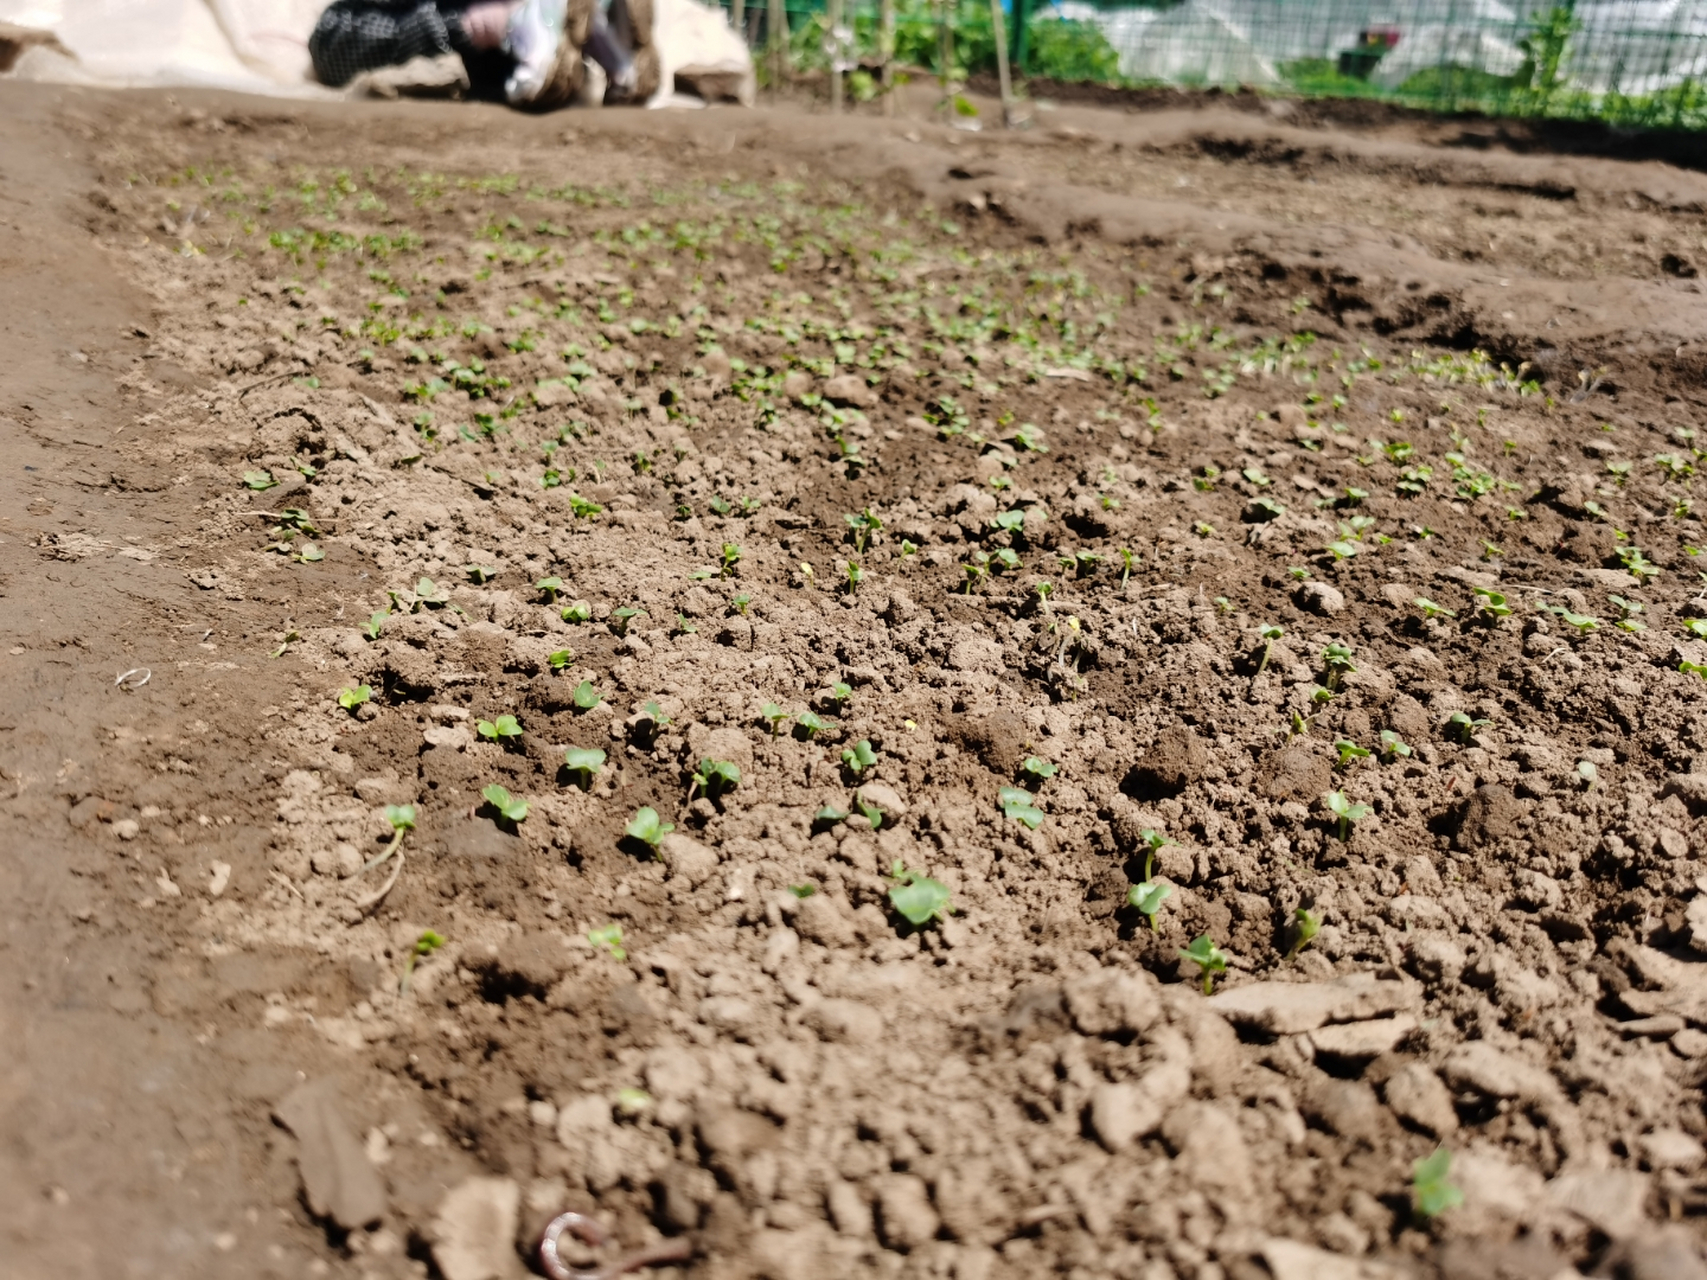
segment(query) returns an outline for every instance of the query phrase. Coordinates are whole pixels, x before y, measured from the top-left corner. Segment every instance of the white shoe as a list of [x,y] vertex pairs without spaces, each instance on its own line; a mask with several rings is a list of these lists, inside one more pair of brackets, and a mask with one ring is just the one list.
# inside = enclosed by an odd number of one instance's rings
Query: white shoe
[[524,0],[510,21],[504,47],[516,60],[516,67],[506,81],[505,93],[508,103],[517,106],[537,105],[541,97],[558,77],[557,66],[564,41],[567,0]]

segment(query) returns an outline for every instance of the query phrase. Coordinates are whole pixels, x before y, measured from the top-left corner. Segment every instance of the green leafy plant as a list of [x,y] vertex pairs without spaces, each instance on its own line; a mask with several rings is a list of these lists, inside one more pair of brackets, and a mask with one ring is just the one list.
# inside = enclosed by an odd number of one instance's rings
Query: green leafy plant
[[1568,625],[1576,629],[1579,635],[1584,635],[1598,627],[1600,619],[1590,615],[1578,614],[1562,606],[1553,606],[1552,611]]
[[1270,660],[1274,644],[1284,636],[1284,630],[1276,624],[1263,624],[1259,629],[1259,635],[1263,642],[1263,651],[1255,675],[1260,676],[1266,668]]
[[606,753],[600,748],[583,748],[569,747],[565,753],[565,767],[568,772],[579,775],[581,785],[584,790],[590,787],[592,778],[603,766],[607,758]]
[[1640,621],[1637,616],[1644,611],[1645,606],[1641,603],[1625,599],[1617,595],[1610,595],[1609,600],[1620,612],[1620,618],[1615,624],[1618,628],[1634,633],[1646,630],[1646,624]]
[[1058,765],[1034,755],[1027,757],[1021,766],[1021,771],[1036,785],[1040,785],[1058,772]]
[[1147,880],[1128,886],[1127,903],[1145,916],[1152,932],[1157,931],[1156,917],[1164,900],[1172,893],[1172,887],[1166,884],[1146,879]]
[[244,472],[243,481],[246,487],[252,491],[262,492],[276,486],[278,482],[268,470],[252,470]]
[[1293,940],[1286,957],[1289,960],[1293,958],[1313,940],[1320,933],[1321,923],[1320,918],[1304,907],[1299,907],[1293,912],[1292,931]]
[[690,800],[696,790],[715,801],[722,795],[738,787],[741,780],[740,770],[733,762],[702,759],[697,771],[693,774],[689,794]]
[[429,928],[421,934],[413,945],[406,961],[399,988],[400,996],[408,994],[413,971],[420,959],[430,955],[447,943],[447,938]]
[[616,961],[621,962],[627,960],[627,953],[623,945],[623,931],[620,925],[613,922],[590,930],[586,936],[591,945],[606,952]]
[[1471,590],[1476,598],[1476,614],[1497,620],[1509,616],[1512,612],[1505,595],[1498,591],[1485,587],[1475,587]]
[[362,873],[372,870],[387,860],[400,847],[406,833],[415,828],[416,811],[413,805],[386,805],[382,811],[393,832],[392,837],[382,851],[361,868]]
[[371,700],[373,688],[367,684],[362,684],[353,689],[347,688],[341,690],[337,696],[337,703],[343,710],[352,711]]
[[514,715],[499,715],[494,721],[478,720],[476,727],[480,736],[491,741],[521,737],[523,731]]
[[1431,619],[1438,616],[1453,618],[1457,616],[1455,611],[1437,604],[1423,597],[1418,597],[1413,602],[1423,613],[1425,619]]
[[482,585],[490,581],[496,576],[497,571],[494,567],[470,564],[464,567],[464,572],[470,581],[478,585]]
[[1008,786],[1001,788],[998,794],[998,802],[1005,816],[1022,824],[1032,830],[1038,830],[1046,815],[1036,807],[1032,793],[1021,788]]
[[573,652],[568,648],[553,651],[547,658],[547,665],[554,671],[561,671],[566,669],[571,663],[573,659]]
[[1396,730],[1386,729],[1380,732],[1379,736],[1381,756],[1389,758],[1406,758],[1412,754],[1412,748],[1404,742]]
[[521,823],[528,815],[530,807],[528,802],[512,796],[507,789],[498,784],[491,784],[482,789],[481,795],[490,806],[504,819],[512,823]]
[[1197,965],[1201,976],[1203,993],[1207,996],[1212,993],[1214,976],[1218,973],[1225,973],[1229,958],[1218,946],[1209,934],[1202,934],[1193,940],[1189,946],[1179,950],[1179,957]]
[[933,921],[940,921],[952,912],[950,892],[946,885],[919,872],[907,869],[901,860],[896,860],[892,866],[890,876],[893,883],[887,895],[894,909],[915,928],[921,928]]
[[1461,743],[1468,744],[1476,731],[1491,725],[1491,719],[1475,719],[1466,713],[1460,711],[1452,714],[1448,719],[1448,724]]
[[1349,843],[1351,826],[1365,817],[1371,812],[1370,806],[1362,804],[1352,804],[1342,790],[1324,794],[1324,804],[1337,820],[1338,836],[1342,843]]
[[772,738],[777,736],[782,725],[787,722],[790,717],[790,713],[776,703],[766,702],[761,709],[761,718],[768,724]]
[[563,589],[564,584],[561,578],[556,576],[548,576],[537,581],[535,585],[545,598],[546,603],[555,603],[559,592]]
[[625,835],[648,846],[656,853],[663,837],[675,829],[674,824],[662,822],[656,810],[648,806],[639,809],[625,828]]
[[572,696],[572,700],[576,708],[581,711],[591,710],[605,700],[603,696],[595,689],[590,680],[583,680],[576,688]]
[[370,640],[377,640],[382,635],[385,623],[391,617],[388,610],[380,610],[371,614],[369,619],[362,627],[363,632],[367,635]]
[[1139,834],[1139,840],[1145,851],[1145,867],[1143,880],[1147,882],[1154,879],[1154,861],[1162,848],[1167,847],[1173,843],[1160,831],[1149,828],[1142,828]]
[[1347,768],[1356,761],[1369,758],[1372,753],[1367,749],[1360,746],[1351,740],[1342,738],[1335,741],[1332,745],[1339,757],[1336,767],[1342,770]]
[[1323,659],[1327,675],[1327,689],[1337,692],[1343,676],[1357,671],[1351,660],[1353,653],[1348,646],[1338,643],[1331,643],[1324,648]]
[[429,578],[423,577],[417,581],[414,591],[415,603],[414,607],[417,612],[422,608],[437,608],[447,604],[449,600],[448,590],[440,586]]
[[743,556],[742,550],[738,545],[731,543],[723,543],[721,549],[719,563],[719,577],[726,578],[732,574]]
[[751,596],[747,593],[739,593],[730,599],[727,606],[730,614],[745,616],[751,601]]
[[883,523],[879,517],[873,513],[869,506],[860,512],[845,514],[843,518],[853,535],[856,553],[863,556],[871,536],[883,529]]
[[818,733],[834,727],[833,723],[822,718],[810,710],[804,710],[796,718],[796,722],[805,739],[812,740]]
[[841,759],[845,767],[857,777],[877,762],[877,756],[868,740],[862,739],[851,747],[844,749],[841,754]]
[[1618,558],[1628,572],[1637,578],[1639,583],[1645,584],[1650,578],[1658,576],[1661,571],[1659,567],[1647,559],[1641,550],[1633,545],[1626,545],[1618,548],[1616,552]]
[[1421,1217],[1431,1219],[1463,1203],[1463,1191],[1449,1180],[1452,1157],[1446,1148],[1442,1147],[1413,1165],[1412,1194],[1414,1210]]
[[592,607],[586,600],[578,600],[560,610],[560,618],[565,622],[575,624],[585,623],[592,618]]

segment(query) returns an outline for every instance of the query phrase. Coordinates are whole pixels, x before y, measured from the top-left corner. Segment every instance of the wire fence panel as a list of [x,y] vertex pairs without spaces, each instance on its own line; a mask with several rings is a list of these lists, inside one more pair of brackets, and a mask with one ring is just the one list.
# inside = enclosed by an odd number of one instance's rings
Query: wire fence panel
[[[1707,128],[1707,0],[1567,0],[1549,5],[1495,0],[1137,0],[1001,0],[1011,59],[1022,76],[1126,86],[1244,87],[1291,96],[1363,97],[1434,109],[1606,120],[1618,124]],[[879,93],[886,61],[956,78],[995,70],[995,33],[989,0],[894,0],[892,49],[883,48],[881,0],[842,0],[839,27],[832,33],[824,0],[723,0],[755,48],[783,52],[793,70],[843,69],[854,101]],[[769,31],[773,15],[788,28],[780,50]]]

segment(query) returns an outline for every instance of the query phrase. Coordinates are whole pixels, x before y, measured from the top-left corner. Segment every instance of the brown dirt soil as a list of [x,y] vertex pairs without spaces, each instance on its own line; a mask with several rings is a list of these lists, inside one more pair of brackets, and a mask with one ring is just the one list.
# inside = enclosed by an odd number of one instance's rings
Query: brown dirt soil
[[[596,1215],[624,1249],[685,1237],[684,1277],[1176,1278],[1705,1276],[1707,688],[1692,490],[1707,312],[1698,279],[1707,178],[1661,165],[1462,148],[1219,111],[1047,112],[1030,134],[971,136],[930,122],[727,112],[519,117],[486,106],[298,104],[0,87],[4,455],[4,887],[9,900],[0,1229],[16,1276],[522,1276],[539,1225],[565,1207]],[[901,868],[940,883],[953,910],[915,928]],[[644,805],[675,828],[656,847],[625,833]],[[1182,947],[1221,948],[1208,997]],[[1127,897],[1145,877],[1166,893],[1151,921]],[[1417,1162],[1446,1150],[1445,1185],[1413,1185]],[[393,856],[388,805],[414,808]]]

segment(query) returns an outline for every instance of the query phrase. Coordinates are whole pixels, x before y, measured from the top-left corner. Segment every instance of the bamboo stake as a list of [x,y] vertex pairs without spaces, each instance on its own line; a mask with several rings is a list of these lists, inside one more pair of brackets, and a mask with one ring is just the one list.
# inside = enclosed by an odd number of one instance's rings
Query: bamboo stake
[[830,110],[832,114],[841,114],[843,107],[843,85],[840,64],[841,55],[840,30],[842,23],[842,0],[827,0],[826,17],[828,31],[825,43],[830,65]]
[[773,91],[780,92],[789,65],[787,22],[784,0],[769,0],[769,34],[771,53]]
[[952,96],[952,75],[953,39],[949,16],[949,0],[938,0],[939,42],[939,77],[943,103],[947,106]]
[[731,8],[730,25],[732,30],[744,35],[745,0],[731,0]]
[[893,63],[895,51],[895,0],[880,0],[879,52],[881,89],[883,94],[883,111],[885,116],[892,117],[897,113],[894,96]]
[[995,43],[995,51],[998,69],[1003,125],[1004,129],[1014,128],[1012,86],[1008,60],[1006,36],[1002,8],[1002,0],[990,0],[990,5]]

